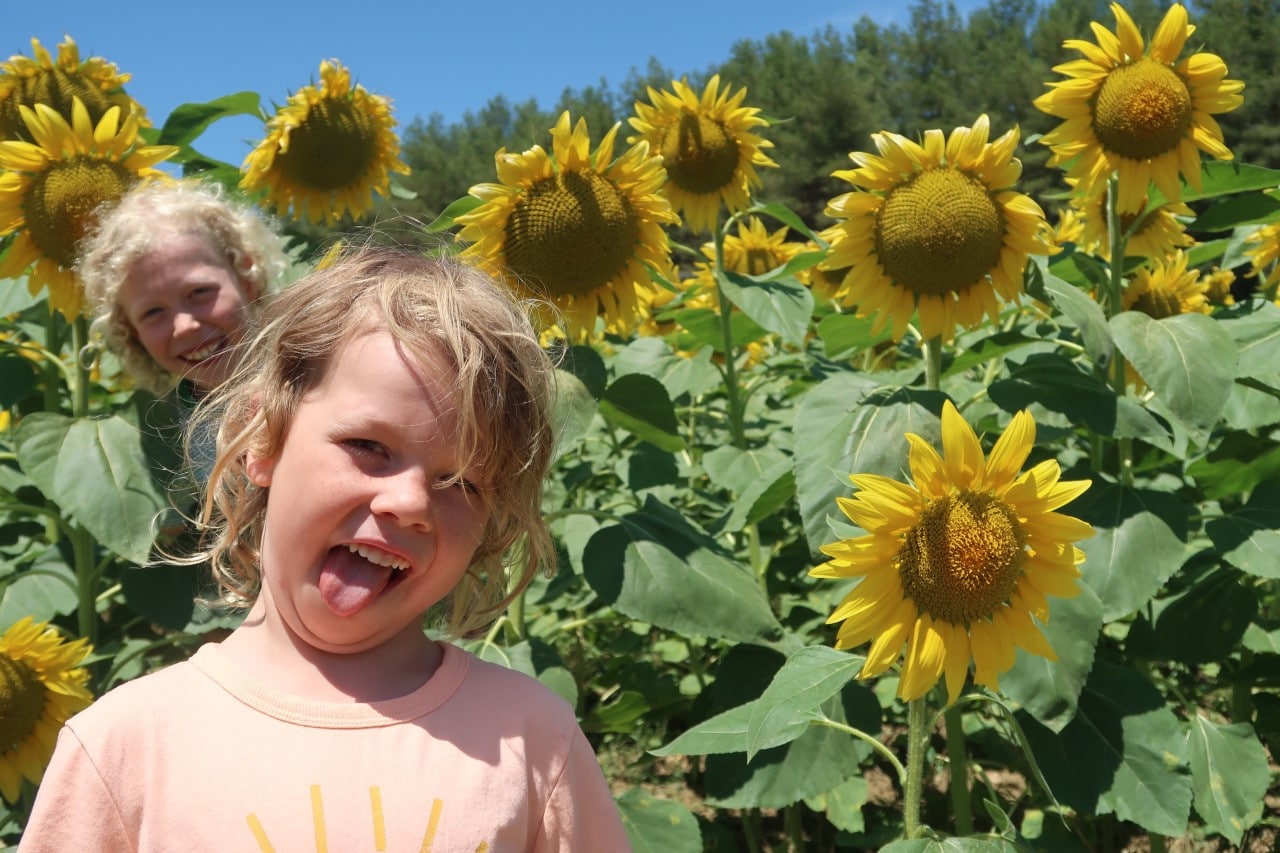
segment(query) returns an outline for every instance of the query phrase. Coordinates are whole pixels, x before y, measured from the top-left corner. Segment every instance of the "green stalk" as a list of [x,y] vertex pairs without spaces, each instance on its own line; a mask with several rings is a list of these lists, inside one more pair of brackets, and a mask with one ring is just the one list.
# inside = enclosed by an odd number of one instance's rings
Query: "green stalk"
[[931,390],[940,390],[942,354],[942,341],[940,336],[935,336],[923,342],[923,348],[925,360],[925,371],[926,389]]
[[[97,595],[96,590],[98,575],[94,559],[96,544],[91,533],[80,524],[75,524],[69,536],[72,549],[77,588],[77,622],[79,636],[96,646],[98,636]],[[72,343],[75,380],[72,389],[72,416],[78,419],[87,417],[89,408],[89,371],[82,363],[80,352],[88,340],[88,320],[82,315],[77,317],[72,325]]]
[[724,274],[723,257],[724,230],[717,225],[714,231],[714,260],[715,280],[724,362],[724,372],[730,428],[734,446],[741,449],[745,447],[745,437],[742,404],[738,382],[736,364],[736,353],[733,343],[731,317],[733,304],[727,299],[720,282],[720,277]]
[[[1107,199],[1107,224],[1110,243],[1110,264],[1106,305],[1106,313],[1109,320],[1123,310],[1122,302],[1124,258],[1127,242],[1127,236],[1122,228],[1118,208],[1118,180],[1114,175],[1109,179]],[[1123,486],[1133,485],[1133,447],[1131,438],[1118,439],[1118,452],[1119,478]],[[1126,364],[1123,354],[1116,350],[1112,357],[1110,377],[1112,387],[1117,396],[1124,397],[1126,393]]]
[[957,836],[967,836],[973,834],[973,824],[969,789],[968,784],[966,736],[963,729],[963,711],[959,705],[951,705],[944,713],[946,731],[950,781],[949,788],[955,822],[955,831]]
[[748,853],[763,853],[763,832],[761,822],[761,815],[758,808],[750,808],[745,811],[743,817],[743,827]]
[[917,836],[920,830],[920,816],[923,787],[924,758],[927,732],[926,728],[927,712],[924,697],[908,701],[908,748],[904,784],[904,837],[909,840]]
[[805,848],[804,841],[803,824],[802,803],[798,802],[786,807],[784,817],[788,840],[789,850],[793,853],[803,853]]
[[526,637],[525,627],[525,600],[527,592],[527,586],[511,602],[508,608],[508,626],[518,642]]

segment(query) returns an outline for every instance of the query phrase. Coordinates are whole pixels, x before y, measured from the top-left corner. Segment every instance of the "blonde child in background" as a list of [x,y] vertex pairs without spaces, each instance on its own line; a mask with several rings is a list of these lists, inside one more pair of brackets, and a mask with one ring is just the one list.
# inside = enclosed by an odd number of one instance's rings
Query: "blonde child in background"
[[208,556],[227,601],[253,604],[243,623],[223,642],[204,646],[189,660],[115,688],[65,725],[41,787],[20,850],[239,850],[624,851],[630,848],[606,781],[570,706],[532,678],[481,660],[423,632],[427,612],[448,612],[449,634],[460,637],[484,627],[553,557],[539,502],[552,451],[552,368],[520,306],[486,275],[453,262],[362,248],[299,281],[263,308],[260,330],[239,368],[197,415],[223,419],[204,519],[210,533]]
[[[140,183],[116,204],[100,213],[97,228],[84,240],[77,269],[95,317],[91,330],[120,358],[125,369],[141,387],[168,398],[176,406],[169,418],[182,427],[197,401],[228,377],[236,365],[236,348],[251,327],[255,301],[267,294],[288,266],[281,238],[250,205],[229,200],[220,184],[189,181]],[[191,445],[192,469],[204,481],[213,459],[213,436],[195,436]],[[158,431],[165,432],[164,414],[151,414]]]
[[229,201],[221,185],[189,181],[145,183],[131,190],[114,206],[100,214],[99,225],[82,246],[78,272],[95,315],[93,329],[118,356],[139,385],[161,395],[183,380],[189,382],[196,398],[214,389],[236,366],[232,349],[246,335],[253,303],[268,292],[287,267],[281,239],[250,205]]

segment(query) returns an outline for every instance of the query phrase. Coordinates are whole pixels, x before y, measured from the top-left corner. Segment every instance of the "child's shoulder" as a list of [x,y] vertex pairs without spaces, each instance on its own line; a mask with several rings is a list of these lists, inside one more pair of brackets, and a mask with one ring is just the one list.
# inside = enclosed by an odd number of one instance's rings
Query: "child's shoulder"
[[115,686],[96,699],[90,706],[73,717],[69,722],[78,732],[86,736],[94,732],[104,732],[117,728],[122,721],[135,725],[152,726],[167,718],[182,717],[182,705],[189,701],[196,701],[201,682],[208,681],[189,661],[182,661]]

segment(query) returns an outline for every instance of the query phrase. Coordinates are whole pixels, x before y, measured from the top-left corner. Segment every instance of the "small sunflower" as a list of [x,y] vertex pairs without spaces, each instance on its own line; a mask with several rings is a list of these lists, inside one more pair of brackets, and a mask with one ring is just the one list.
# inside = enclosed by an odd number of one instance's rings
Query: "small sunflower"
[[[764,222],[756,216],[750,216],[738,221],[737,235],[729,234],[724,236],[722,264],[726,271],[752,276],[760,276],[784,265],[793,258],[806,250],[806,244],[787,240],[789,228],[784,226],[770,234]],[[713,242],[705,242],[700,249],[708,261],[696,263],[694,277],[703,294],[707,294],[706,307],[715,307],[718,303],[714,279],[715,246]]]
[[1016,646],[1054,661],[1057,657],[1032,617],[1044,622],[1048,617],[1047,595],[1075,597],[1083,553],[1071,543],[1093,535],[1090,524],[1055,511],[1086,491],[1090,481],[1061,481],[1058,462],[1048,459],[1019,474],[1035,442],[1035,422],[1027,410],[1016,414],[985,460],[978,437],[948,400],[942,414],[943,457],[921,437],[907,433],[912,486],[880,475],[852,475],[858,490],[853,497],[836,499],[843,512],[868,534],[822,546],[831,560],[809,572],[819,578],[863,578],[832,613],[827,623],[842,622],[835,647],[846,650],[873,640],[860,676],[871,677],[882,673],[906,651],[898,693],[904,701],[920,698],[945,674],[949,704],[959,696],[972,660],[975,682],[998,690],[998,676],[1013,665]]
[[1050,225],[1046,222],[1041,231],[1042,239],[1048,244],[1059,249],[1067,244],[1081,245],[1084,238],[1085,224],[1083,220],[1083,215],[1079,208],[1073,205],[1065,205],[1058,211],[1056,224]]
[[138,146],[137,119],[132,113],[120,122],[121,108],[109,107],[95,127],[83,102],[73,98],[70,124],[51,107],[38,103],[34,109],[22,105],[19,109],[34,142],[11,140],[0,143],[0,236],[19,232],[0,265],[0,278],[19,276],[34,263],[27,285],[33,295],[48,286],[50,305],[70,319],[80,312],[82,294],[73,271],[80,242],[91,222],[92,215],[102,204],[118,200],[132,184],[145,177],[164,177],[164,173],[151,167],[178,151],[174,146]]
[[[820,264],[801,270],[796,277],[811,290],[817,303],[825,303],[834,301],[843,281],[850,271],[846,268],[826,269]],[[827,250],[814,241],[809,241],[804,248],[804,252],[824,252]],[[824,240],[829,240],[830,236],[824,232],[822,236]]]
[[1182,198],[1179,174],[1199,190],[1201,149],[1220,161],[1233,159],[1213,114],[1228,112],[1242,104],[1243,82],[1225,79],[1228,66],[1215,54],[1197,53],[1178,61],[1186,41],[1194,30],[1181,3],[1170,6],[1146,51],[1144,40],[1128,13],[1117,3],[1110,4],[1117,23],[1114,34],[1097,22],[1092,25],[1098,44],[1076,39],[1064,41],[1064,46],[1078,51],[1085,57],[1053,68],[1070,79],[1047,83],[1051,90],[1034,101],[1036,107],[1065,121],[1040,140],[1054,151],[1048,165],[1068,165],[1068,176],[1079,181],[1079,190],[1089,198],[1102,192],[1110,175],[1118,172],[1118,209],[1123,213],[1138,213],[1153,181],[1167,200],[1178,202]]
[[663,192],[695,232],[708,233],[714,230],[722,201],[731,214],[749,206],[752,189],[762,186],[755,168],[778,166],[763,152],[773,144],[753,133],[753,129],[769,124],[757,108],[741,106],[747,92],[744,87],[731,94],[729,85],[721,91],[719,74],[709,80],[700,98],[686,81],[672,81],[673,92],[648,88],[650,103],[635,103],[636,116],[628,120],[636,132],[627,142],[647,141],[653,150],[662,155],[668,178]]
[[320,63],[321,83],[306,86],[295,92],[267,123],[267,136],[244,160],[241,187],[250,192],[266,189],[266,200],[279,211],[320,224],[337,221],[347,212],[358,218],[373,208],[373,192],[389,195],[390,172],[407,173],[410,169],[401,161],[390,100],[368,92],[362,85],[352,86],[350,71],[334,60]]
[[1236,303],[1231,288],[1237,279],[1235,273],[1229,269],[1222,269],[1215,267],[1201,278],[1205,285],[1205,294],[1208,301],[1213,304],[1229,306]]
[[1019,296],[1028,253],[1047,254],[1054,250],[1039,239],[1044,222],[1043,210],[1030,198],[1011,189],[1021,173],[1021,163],[1011,156],[1020,138],[1016,127],[989,144],[989,118],[982,114],[971,128],[958,127],[945,139],[941,130],[927,130],[922,145],[889,131],[872,134],[880,156],[858,152],[849,155],[859,168],[834,172],[835,176],[854,185],[855,190],[830,200],[825,213],[841,221],[823,233],[832,240],[828,257],[820,266],[827,269],[851,268],[836,296],[846,305],[856,305],[859,316],[879,312],[872,332],[878,334],[891,320],[894,340],[901,340],[916,308],[920,314],[920,333],[927,339],[939,335],[950,341],[957,325],[971,327],[987,316],[998,318],[1000,308],[996,295],[1012,301]]
[[607,332],[629,334],[643,318],[653,285],[648,268],[672,279],[668,237],[662,226],[679,220],[658,191],[665,177],[661,159],[650,154],[649,145],[641,140],[614,161],[615,124],[592,153],[585,118],[572,127],[569,111],[563,112],[552,131],[552,154],[537,145],[518,155],[499,150],[495,157],[499,182],[474,185],[468,193],[484,203],[456,220],[462,227],[457,238],[471,243],[461,254],[478,260],[490,272],[506,279],[515,290],[548,299],[563,313],[567,335],[576,341],[595,337],[597,319],[603,317]]
[[139,126],[148,126],[144,111],[122,88],[132,75],[120,73],[115,65],[97,56],[81,61],[78,45],[67,35],[58,47],[57,61],[53,60],[48,50],[35,37],[31,40],[33,56],[29,57],[19,54],[0,64],[0,140],[18,139],[33,141],[18,107],[32,108],[38,103],[46,104],[70,123],[72,117],[73,100],[77,98],[84,104],[92,124],[97,125],[110,107],[118,106],[125,115],[134,115]]
[[[1145,196],[1137,212],[1119,214],[1119,227],[1126,231],[1137,221],[1137,228],[1130,236],[1125,245],[1125,257],[1163,258],[1174,252],[1191,246],[1195,242],[1177,216],[1193,216],[1194,212],[1182,202],[1167,202],[1148,212],[1147,206],[1149,201]],[[1111,242],[1107,224],[1105,193],[1091,198],[1077,199],[1082,211],[1083,231],[1081,244],[1086,250],[1095,252],[1105,259],[1110,260]]]
[[36,623],[29,617],[24,617],[9,628],[0,639],[0,748],[0,795],[10,803],[18,802],[23,778],[38,785],[53,752],[59,729],[68,718],[92,703],[92,696],[87,687],[89,673],[79,665],[91,650],[86,640],[67,641],[46,622]]
[[1264,289],[1274,288],[1280,281],[1280,264],[1275,263],[1280,259],[1280,223],[1264,225],[1246,238],[1246,255],[1252,260],[1252,273],[1260,278]]
[[1185,313],[1211,313],[1211,307],[1208,301],[1208,282],[1200,280],[1199,269],[1187,269],[1188,257],[1183,251],[1178,251],[1139,269],[1122,294],[1122,306],[1124,310],[1139,311],[1155,319],[1162,319]]

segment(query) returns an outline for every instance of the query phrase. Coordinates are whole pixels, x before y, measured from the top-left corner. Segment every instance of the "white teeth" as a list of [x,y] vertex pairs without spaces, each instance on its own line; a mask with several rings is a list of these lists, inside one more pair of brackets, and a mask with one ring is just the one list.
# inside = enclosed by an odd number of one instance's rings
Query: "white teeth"
[[396,570],[406,570],[410,568],[410,564],[404,560],[381,550],[360,544],[352,544],[347,546],[351,552],[357,554],[375,565],[386,566]]
[[205,360],[217,352],[220,346],[221,341],[215,341],[203,347],[190,352],[183,357],[185,361],[196,362]]

